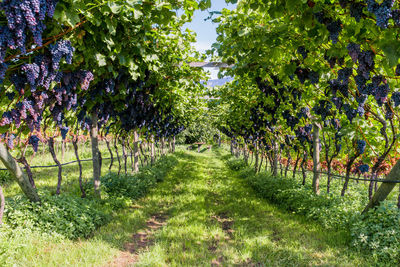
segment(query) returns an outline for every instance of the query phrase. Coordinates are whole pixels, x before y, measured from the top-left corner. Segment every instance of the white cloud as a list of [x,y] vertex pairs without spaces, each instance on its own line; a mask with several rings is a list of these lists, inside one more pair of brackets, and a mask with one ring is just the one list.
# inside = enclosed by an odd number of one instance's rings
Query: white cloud
[[218,76],[219,68],[213,68],[205,67],[207,68],[202,68],[206,71],[210,72],[209,76],[211,80],[212,79],[218,79]]
[[194,47],[200,52],[205,52],[207,50],[211,49],[211,43],[207,42],[196,42],[195,44],[194,42]]

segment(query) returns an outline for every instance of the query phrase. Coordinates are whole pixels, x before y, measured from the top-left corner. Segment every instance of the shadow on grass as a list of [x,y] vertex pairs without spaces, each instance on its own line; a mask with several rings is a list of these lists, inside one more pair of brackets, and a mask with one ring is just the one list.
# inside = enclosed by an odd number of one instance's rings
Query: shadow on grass
[[[216,148],[213,153],[179,152],[171,156],[175,159],[173,169],[168,171],[164,180],[149,191],[147,196],[135,201],[128,209],[115,211],[113,220],[107,225],[100,228],[89,242],[94,243],[98,241],[114,249],[124,250],[124,244],[132,239],[133,234],[146,228],[146,220],[154,214],[164,214],[168,217],[167,224],[152,235],[155,242],[149,247],[140,250],[139,260],[135,266],[302,266],[364,266],[369,265],[361,256],[350,251],[346,245],[346,236],[342,233],[328,232],[302,217],[281,211],[275,206],[256,196],[250,187],[241,180],[236,172],[229,170],[222,159],[226,157],[226,151]],[[56,172],[50,173],[43,172],[41,176],[48,175],[39,186],[52,190],[56,184]],[[72,168],[62,187],[70,191],[66,185],[77,186],[77,176]],[[91,165],[90,162],[84,164],[85,175],[90,177]],[[110,255],[104,255],[104,264],[110,260]]]
[[351,266],[365,264],[364,259],[359,255],[348,251],[346,233],[328,232],[300,216],[289,214],[280,210],[266,201],[255,196],[251,188],[238,178],[236,173],[228,169],[220,158],[224,156],[223,152],[217,149],[213,154],[199,154],[195,152],[178,155],[179,163],[164,182],[147,198],[141,201],[144,210],[148,211],[163,210],[169,215],[168,225],[156,233],[156,244],[146,252],[141,254],[138,266],[154,265],[158,266],[163,264],[192,266],[227,265],[251,266],[258,264],[263,264],[267,266],[293,266],[330,265]]

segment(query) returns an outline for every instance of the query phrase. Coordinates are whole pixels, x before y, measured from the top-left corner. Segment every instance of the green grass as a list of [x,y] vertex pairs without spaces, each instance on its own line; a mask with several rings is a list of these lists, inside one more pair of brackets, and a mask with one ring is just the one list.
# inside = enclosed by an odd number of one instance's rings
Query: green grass
[[364,266],[369,263],[364,256],[348,250],[346,233],[326,231],[314,223],[310,222],[303,217],[290,214],[280,210],[266,201],[255,196],[254,192],[243,181],[238,178],[236,173],[228,169],[220,157],[213,153],[198,154],[193,152],[182,156],[179,164],[166,182],[148,198],[160,205],[167,203],[169,217],[168,224],[157,233],[155,245],[140,255],[138,266],[209,266],[214,262],[227,266],[239,265],[263,264],[267,266]]
[[167,224],[154,233],[154,244],[140,251],[137,266],[210,266],[214,263],[224,266],[251,266],[257,264],[263,266],[372,266],[367,256],[351,251],[347,245],[347,234],[339,232],[327,231],[301,216],[291,214],[281,210],[267,201],[256,196],[251,188],[243,180],[238,178],[238,173],[229,169],[223,159],[226,154],[221,150],[199,153],[193,152],[181,152],[174,154],[179,162],[163,181],[145,197],[133,203],[132,207],[115,213],[111,223],[101,228],[88,240],[71,241],[39,236],[33,233],[16,233],[10,240],[13,255],[6,266],[105,266],[122,251],[124,243],[129,242],[133,234],[145,228],[146,220],[153,214],[162,212],[168,215]]

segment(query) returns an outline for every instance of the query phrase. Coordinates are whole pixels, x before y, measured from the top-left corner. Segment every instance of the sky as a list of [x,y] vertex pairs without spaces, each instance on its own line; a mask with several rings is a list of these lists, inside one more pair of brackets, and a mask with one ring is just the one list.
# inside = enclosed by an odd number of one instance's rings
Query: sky
[[[230,4],[226,4],[224,0],[211,0],[212,4],[211,8],[207,10],[201,11],[195,11],[192,22],[185,24],[185,27],[190,29],[195,32],[196,32],[197,36],[197,41],[194,45],[199,52],[205,52],[206,50],[211,49],[211,45],[216,41],[217,34],[216,33],[217,24],[214,23],[210,20],[205,21],[206,18],[209,17],[209,11],[220,11],[224,8],[233,9],[237,6],[236,5]],[[217,79],[218,69],[216,68],[204,68],[211,72],[211,79]]]

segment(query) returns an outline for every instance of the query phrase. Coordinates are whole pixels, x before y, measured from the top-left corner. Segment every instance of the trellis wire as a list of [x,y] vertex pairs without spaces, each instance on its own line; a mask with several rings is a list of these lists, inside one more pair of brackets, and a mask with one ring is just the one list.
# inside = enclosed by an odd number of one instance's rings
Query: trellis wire
[[[363,178],[351,177],[350,175],[349,180],[364,181],[371,181],[385,183],[400,183],[400,180],[392,180],[376,179],[371,179]],[[342,179],[346,179],[346,177],[342,175],[334,174],[331,173],[330,176],[331,178]],[[328,175],[328,173],[319,171],[318,173],[321,174]],[[314,173],[314,171],[306,169],[305,171],[308,172]],[[297,173],[302,173],[302,170],[296,170]],[[294,171],[292,170],[287,170],[292,172]]]
[[[59,166],[57,165],[48,165],[46,166],[30,166],[31,169],[40,168],[55,168]],[[66,163],[59,164],[62,166],[70,165],[79,162],[76,160],[75,161],[71,161]],[[81,162],[85,162],[94,160],[91,158],[89,159],[83,159],[79,161]],[[0,171],[6,171],[9,169],[4,168],[0,168]],[[109,158],[102,158],[102,160],[112,159],[110,158],[112,157],[107,157]],[[113,157],[116,158],[123,158],[124,156],[115,157],[117,156]],[[129,156],[133,156],[133,154],[128,154],[127,157]],[[23,168],[25,169],[25,167],[20,167]]]

